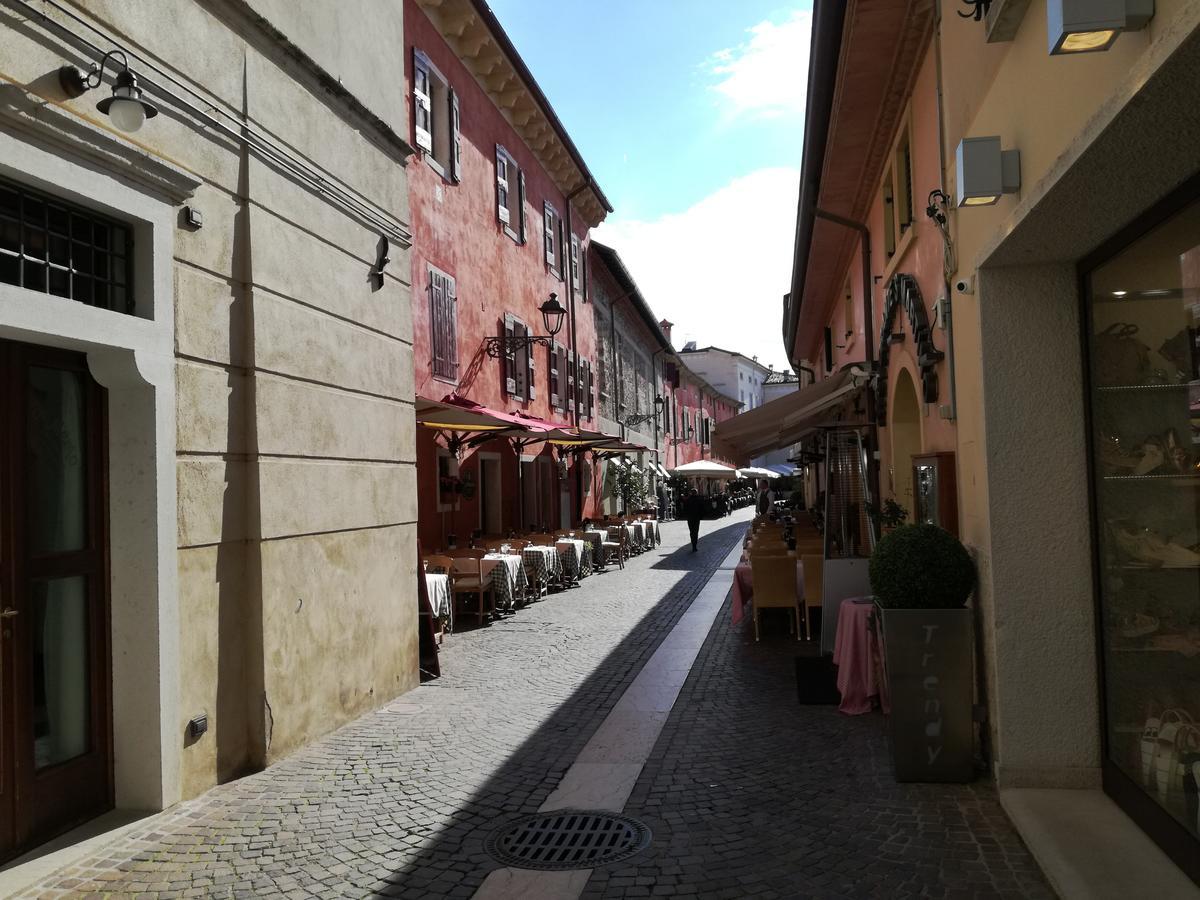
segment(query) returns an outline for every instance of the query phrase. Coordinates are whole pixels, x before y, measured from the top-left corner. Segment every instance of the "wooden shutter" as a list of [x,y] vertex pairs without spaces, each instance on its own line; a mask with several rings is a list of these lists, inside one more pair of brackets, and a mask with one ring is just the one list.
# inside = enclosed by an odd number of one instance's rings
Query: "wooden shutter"
[[509,225],[510,220],[509,203],[508,157],[503,148],[497,145],[496,152],[497,213],[498,219],[503,225]]
[[431,268],[429,282],[431,323],[432,366],[434,375],[444,377],[454,377],[456,368],[456,343],[453,302],[452,280]]
[[544,255],[546,264],[553,268],[555,265],[555,234],[554,213],[548,202],[544,206]]
[[430,74],[418,51],[414,49],[413,64],[413,114],[415,143],[419,149],[432,153],[433,149],[432,132],[432,117],[430,97]]
[[587,397],[588,407],[588,414],[589,418],[594,418],[595,414],[594,370],[592,362],[589,362],[588,369]]
[[525,244],[527,240],[526,203],[526,198],[525,177],[523,171],[518,170],[518,235],[520,243]]
[[560,409],[560,396],[561,388],[559,368],[559,346],[558,342],[552,342],[548,352],[549,368],[550,402],[551,408]]
[[567,350],[567,387],[566,394],[568,398],[567,406],[568,412],[575,412],[577,405],[576,392],[575,356],[574,351]]
[[510,314],[505,314],[503,332],[505,343],[504,363],[505,389],[508,394],[513,396],[517,395],[516,362],[516,356],[514,346],[510,340],[516,336],[516,325],[515,318]]
[[570,274],[572,291],[578,294],[580,291],[580,242],[577,235],[571,234],[570,259]]
[[461,125],[459,99],[452,87],[449,91],[449,102],[450,148],[450,169],[451,179],[457,183],[461,181],[462,172],[461,153]]
[[[535,371],[535,357],[531,345],[527,344],[524,349],[525,359],[525,395],[529,401],[536,400]],[[523,325],[523,335],[528,336],[533,330],[529,325]]]

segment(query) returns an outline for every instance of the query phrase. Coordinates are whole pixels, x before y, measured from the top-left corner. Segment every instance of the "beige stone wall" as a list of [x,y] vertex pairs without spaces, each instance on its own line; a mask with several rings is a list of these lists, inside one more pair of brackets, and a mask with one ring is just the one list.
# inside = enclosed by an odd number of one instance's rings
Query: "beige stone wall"
[[[287,753],[415,685],[418,681],[415,586],[415,469],[410,268],[407,251],[394,240],[380,289],[368,277],[377,255],[380,229],[345,211],[229,137],[215,133],[164,99],[162,112],[134,137],[146,150],[203,179],[191,203],[205,216],[202,229],[176,228],[174,235],[174,298],[176,329],[180,674],[179,722],[168,725],[182,755],[182,795],[188,796]],[[372,2],[370,14],[341,15],[332,2],[299,5],[275,0],[80,0],[76,5],[98,28],[274,139],[407,225],[403,98],[393,79],[382,78],[402,41],[402,3]],[[61,103],[52,72],[65,61],[87,66],[92,60],[5,11],[0,19],[0,78]],[[107,87],[64,105],[107,130],[109,121],[94,109]],[[186,738],[187,719],[207,712],[210,731],[193,743]]]
[[[976,290],[953,298],[958,408],[960,531],[978,559],[985,673],[993,754],[1000,783],[1012,786],[1079,786],[1096,784],[1099,759],[1098,704],[1081,373],[1076,263],[1169,189],[1170,181],[1195,170],[1194,154],[1184,161],[1195,116],[1171,113],[1170,91],[1153,87],[1159,72],[1176,67],[1174,101],[1194,90],[1194,63],[1181,58],[1200,22],[1200,4],[1179,0],[1157,0],[1155,16],[1144,31],[1122,34],[1108,52],[1064,57],[1047,54],[1046,0],[1032,0],[1012,42],[986,44],[981,24],[946,14],[941,23],[947,194],[955,195],[954,150],[964,136],[1001,135],[1004,148],[1021,150],[1021,190],[992,206],[957,210],[950,218],[961,278],[976,276]],[[1162,111],[1135,125],[1138,106],[1157,103],[1162,94]]]

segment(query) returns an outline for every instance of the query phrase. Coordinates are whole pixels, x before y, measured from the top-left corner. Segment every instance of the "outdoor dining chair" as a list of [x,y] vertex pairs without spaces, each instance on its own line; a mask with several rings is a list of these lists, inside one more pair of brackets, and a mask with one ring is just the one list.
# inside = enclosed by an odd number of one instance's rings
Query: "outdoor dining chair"
[[615,558],[620,569],[624,569],[624,563],[627,556],[627,533],[623,525],[608,526],[607,533],[607,539],[601,544],[604,550],[606,563],[610,560]]
[[751,563],[754,590],[752,599],[755,640],[760,639],[760,611],[765,608],[782,608],[790,610],[789,626],[794,625],[796,637],[800,640],[800,615],[798,604],[795,559],[789,556],[752,556]]
[[450,605],[448,619],[443,628],[445,634],[452,634],[454,630],[454,587],[455,583],[454,560],[448,556],[440,555],[432,555],[424,557],[424,568],[426,573],[433,574],[444,574],[448,576],[450,596]]
[[804,625],[806,639],[810,640],[814,639],[810,609],[822,609],[823,593],[823,553],[819,552],[812,554],[803,554],[800,558],[803,570],[803,602]]
[[479,557],[459,556],[450,558],[453,564],[452,587],[452,595],[456,600],[459,595],[474,596],[478,600],[466,614],[476,616],[480,626],[485,624],[488,610],[486,600],[487,595],[492,595],[494,605],[494,591],[491,578],[483,576],[481,559]]

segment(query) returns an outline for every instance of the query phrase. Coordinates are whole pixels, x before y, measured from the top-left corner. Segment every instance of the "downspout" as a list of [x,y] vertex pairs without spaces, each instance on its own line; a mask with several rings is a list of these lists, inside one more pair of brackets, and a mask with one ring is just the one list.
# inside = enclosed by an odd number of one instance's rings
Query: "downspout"
[[[870,234],[869,228],[864,224],[818,208],[813,208],[813,215],[858,232],[862,246],[861,259],[861,276],[863,288],[863,302],[865,350],[865,362],[871,371],[875,369],[874,326],[872,292]],[[875,503],[881,502],[878,455],[879,447],[878,424],[876,420],[876,408],[874,390],[867,389],[867,418],[871,433],[872,447],[868,459],[869,476],[872,496]]]
[[[587,177],[582,184],[566,196],[565,210],[566,238],[568,246],[562,248],[567,278],[570,318],[570,342],[573,359],[573,379],[575,383],[573,411],[573,425],[578,429],[580,412],[578,371],[579,357],[577,346],[576,313],[576,292],[575,275],[570,256],[570,243],[574,237],[573,231],[572,200],[591,185],[591,179]],[[582,520],[584,501],[582,467],[577,461],[575,468],[576,493],[579,505],[579,519]],[[579,265],[582,270],[583,264],[584,245],[581,239],[579,253]]]

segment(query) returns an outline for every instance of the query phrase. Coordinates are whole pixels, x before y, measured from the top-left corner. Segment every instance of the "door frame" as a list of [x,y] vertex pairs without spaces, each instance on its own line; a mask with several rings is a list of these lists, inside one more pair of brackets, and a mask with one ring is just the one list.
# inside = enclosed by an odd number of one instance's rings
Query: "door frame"
[[[479,451],[477,455],[479,470],[479,528],[484,534],[489,533],[484,515],[485,505],[490,509],[494,501],[495,507],[495,516],[499,525],[499,532],[504,533],[503,500],[503,466],[501,454],[492,452]],[[496,486],[494,498],[485,496],[491,488],[492,479],[484,476],[485,465],[494,463],[493,473]]]

